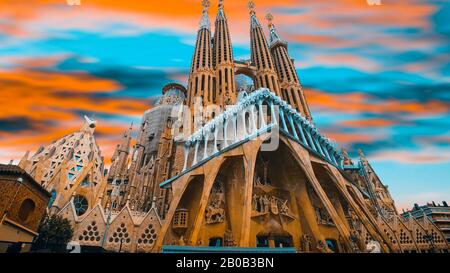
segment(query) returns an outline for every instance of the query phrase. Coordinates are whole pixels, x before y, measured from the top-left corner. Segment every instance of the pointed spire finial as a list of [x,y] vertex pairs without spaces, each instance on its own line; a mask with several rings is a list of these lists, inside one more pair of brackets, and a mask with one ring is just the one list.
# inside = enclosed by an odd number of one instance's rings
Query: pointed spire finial
[[85,120],[83,125],[81,129],[81,131],[84,131],[93,133],[96,126],[97,121],[93,118],[89,118],[88,116],[84,115],[84,120]]
[[210,22],[208,13],[210,5],[210,1],[208,0],[202,0],[203,11],[202,12],[202,17],[200,23],[200,29],[210,29]]
[[222,20],[226,20],[224,9],[224,0],[219,0],[218,5],[218,15],[217,13],[216,21]]
[[210,1],[208,0],[202,0],[202,5],[204,9],[203,8],[203,12],[207,11],[209,9],[210,5]]
[[275,25],[273,25],[273,20],[274,18],[272,14],[270,13],[268,13],[265,18],[267,18],[265,19],[269,22],[268,23],[269,28],[271,28]]
[[255,6],[255,5],[253,1],[254,0],[249,0],[248,4],[249,10],[250,8],[250,13],[254,13],[255,11],[254,12]]
[[268,26],[270,33],[269,41],[269,45],[272,46],[276,44],[276,43],[280,43],[285,46],[287,46],[287,42],[286,42],[283,40],[281,38],[277,32],[277,31],[274,24],[273,23],[274,16],[270,13],[268,13],[265,18],[268,22]]
[[250,0],[248,3],[248,6],[250,10],[251,24],[251,29],[258,28],[256,27],[261,27],[261,25],[258,19],[257,18],[255,10],[255,5],[253,1],[254,0]]

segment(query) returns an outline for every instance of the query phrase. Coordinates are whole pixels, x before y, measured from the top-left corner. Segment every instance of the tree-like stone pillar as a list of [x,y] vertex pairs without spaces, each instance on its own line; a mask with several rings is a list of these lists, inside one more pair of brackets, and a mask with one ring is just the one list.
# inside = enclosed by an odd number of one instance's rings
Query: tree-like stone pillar
[[250,105],[251,118],[252,128],[252,134],[255,134],[257,131],[258,130],[256,122],[256,118],[255,107],[254,105]]
[[296,131],[293,119],[291,115],[288,115],[288,119],[292,132],[293,135],[295,139],[299,140],[298,135]]
[[282,107],[280,107],[279,110],[280,117],[283,129],[286,131],[288,131],[286,122],[285,117],[284,111]]
[[296,122],[298,130],[300,133],[302,143],[304,143],[304,145],[309,146],[305,137],[301,122],[297,122],[297,124]]
[[261,100],[258,101],[259,116],[260,124],[260,128],[258,129],[261,129],[265,127],[266,125],[264,114],[263,108],[262,105],[263,101]]
[[187,169],[188,159],[190,146],[186,144],[184,146],[184,162],[183,171],[185,171]]
[[205,132],[204,132],[203,136],[204,142],[204,148],[203,159],[206,159],[208,156],[207,149],[208,151],[208,143],[209,133]]
[[314,142],[311,135],[311,131],[307,128],[305,129],[308,140],[310,144],[310,146],[314,151],[318,152],[318,151],[315,146]]
[[216,124],[214,127],[214,135],[213,150],[213,154],[217,153],[218,152],[217,143],[218,138],[219,124]]
[[192,165],[195,166],[193,165],[197,164],[198,150],[200,141],[199,140],[195,140],[195,148],[193,161]]
[[273,102],[274,101],[269,100],[269,104],[271,112],[271,124],[275,124],[274,125],[278,124],[275,112],[275,108]]

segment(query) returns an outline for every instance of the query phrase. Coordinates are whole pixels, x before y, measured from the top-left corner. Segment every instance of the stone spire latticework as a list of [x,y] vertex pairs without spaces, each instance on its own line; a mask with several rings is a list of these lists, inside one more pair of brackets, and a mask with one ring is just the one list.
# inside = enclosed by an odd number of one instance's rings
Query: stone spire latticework
[[266,16],[270,33],[270,50],[278,76],[281,90],[280,94],[283,99],[310,121],[312,120],[311,113],[302,87],[293,61],[288,52],[288,43],[281,38],[277,31],[273,22],[273,15],[269,14]]
[[225,105],[234,104],[236,100],[236,87],[234,71],[234,59],[231,38],[228,24],[224,9],[223,0],[219,1],[218,13],[216,17],[213,47],[213,57],[215,72],[214,88],[212,99],[214,103],[224,107]]
[[41,147],[35,154],[28,158],[28,155],[21,160],[20,165],[25,170],[39,183],[48,191],[54,193],[55,197],[51,205],[57,210],[62,208],[66,204],[74,197],[77,201],[79,206],[77,213],[83,214],[86,209],[95,205],[99,198],[102,198],[102,192],[105,180],[104,175],[104,161],[94,136],[95,127],[97,122],[85,116],[85,122],[79,130],[57,140],[45,147]]
[[209,0],[204,0],[202,3],[203,7],[202,16],[200,23],[200,27],[198,32],[194,55],[192,61],[189,79],[187,102],[188,106],[193,106],[195,97],[202,98],[203,104],[207,105],[211,103],[211,96],[213,88],[213,81],[214,73],[213,69],[212,52],[211,38],[210,21],[208,12],[210,4]]
[[122,174],[126,173],[128,160],[128,157],[130,150],[132,135],[132,124],[128,129],[128,130],[124,132],[121,142],[117,146],[112,157],[112,163],[109,172],[108,176],[112,178],[120,176]]
[[256,75],[255,82],[256,88],[267,88],[279,96],[280,96],[280,89],[278,77],[277,73],[275,69],[274,62],[271,55],[265,34],[261,25],[256,15],[255,9],[255,5],[253,1],[249,1],[250,17],[251,58],[252,62],[256,67]]
[[201,29],[205,28],[210,30],[211,28],[211,23],[209,17],[208,10],[210,6],[210,4],[209,0],[203,0],[202,3],[203,7],[202,16],[199,29]]

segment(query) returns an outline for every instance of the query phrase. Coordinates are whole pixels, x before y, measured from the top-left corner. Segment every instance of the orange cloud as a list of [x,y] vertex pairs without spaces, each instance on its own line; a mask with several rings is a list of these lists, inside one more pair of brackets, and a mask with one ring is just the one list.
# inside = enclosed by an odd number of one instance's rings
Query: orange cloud
[[383,127],[395,125],[395,124],[396,123],[391,120],[372,118],[374,119],[368,119],[352,120],[348,120],[340,122],[339,125],[349,127]]
[[[332,29],[344,25],[360,24],[365,25],[381,25],[419,27],[430,27],[428,20],[429,16],[435,11],[435,7],[426,3],[413,2],[405,0],[391,1],[381,6],[369,6],[365,0],[340,0],[336,1],[326,0],[309,1],[305,0],[257,0],[256,5],[256,10],[261,20],[267,12],[277,9],[291,10],[299,7],[305,11],[300,14],[285,14],[281,17],[276,17],[276,25],[287,25],[300,24],[313,29]],[[64,0],[36,0],[24,2],[0,1],[0,15],[13,23],[0,23],[0,30],[12,35],[32,34],[20,26],[19,22],[28,22],[41,20],[49,16],[54,19],[53,14],[49,14],[48,10],[61,15],[61,24],[65,19],[81,14],[85,17],[103,17],[102,13],[114,12],[118,14],[136,15],[138,17],[153,17],[161,20],[153,27],[164,27],[173,22],[183,22],[177,26],[184,29],[188,27],[191,31],[196,28],[201,15],[201,5],[199,0],[172,0],[156,4],[152,1],[93,0],[83,0],[81,6],[72,6],[66,5]],[[243,32],[247,33],[248,29],[241,26],[249,23],[249,15],[246,1],[226,0],[225,5],[227,15],[230,19],[232,34],[241,37]],[[215,15],[218,7],[214,1],[210,12],[212,19]]]
[[308,101],[312,107],[324,111],[332,111],[350,113],[357,113],[364,112],[381,114],[386,113],[405,113],[421,115],[430,115],[450,112],[450,104],[442,101],[432,100],[422,103],[410,101],[404,101],[393,99],[381,100],[375,100],[375,98],[365,94],[359,93],[337,94],[332,94],[316,90],[306,90]]
[[[118,116],[140,116],[150,107],[145,100],[125,97],[97,96],[106,92],[110,93],[121,90],[122,86],[113,80],[100,78],[81,72],[62,73],[58,72],[33,70],[23,68],[4,71],[0,71],[0,85],[2,92],[0,99],[0,121],[12,122],[17,119],[22,124],[18,124],[20,130],[4,127],[0,132],[0,160],[19,159],[27,149],[33,151],[41,145],[46,145],[80,128],[82,124],[79,112],[104,114]],[[127,127],[122,128],[123,124],[114,124],[100,118],[97,130],[99,142],[104,144],[104,152],[110,152],[120,139],[120,135]],[[31,60],[25,62],[38,66],[45,64],[52,64],[51,60],[40,59],[35,61]]]

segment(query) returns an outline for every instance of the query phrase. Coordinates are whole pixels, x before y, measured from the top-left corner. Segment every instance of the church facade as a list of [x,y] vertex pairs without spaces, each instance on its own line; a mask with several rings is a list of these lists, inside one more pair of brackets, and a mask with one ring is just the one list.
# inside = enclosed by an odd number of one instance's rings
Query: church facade
[[[270,36],[266,37],[251,0],[249,6],[251,60],[234,60],[230,31],[224,5],[220,0],[213,33],[209,16],[209,1],[205,0],[187,87],[173,83],[165,86],[161,97],[155,106],[144,114],[133,146],[131,126],[124,134],[114,153],[109,171],[104,169],[102,156],[94,138],[95,123],[88,118],[81,130],[59,140],[31,156],[27,154],[19,164],[52,194],[50,210],[70,219],[75,231],[74,240],[83,245],[102,247],[110,251],[143,252],[159,252],[191,250],[266,250],[287,249],[296,252],[350,253],[355,252],[448,252],[449,246],[442,233],[426,216],[419,220],[400,216],[388,189],[380,180],[362,152],[355,164],[345,150],[338,150],[337,144],[321,134],[315,124],[286,41],[278,34],[271,15],[267,16]],[[239,86],[235,78],[243,74],[254,82],[248,87]]]

